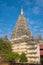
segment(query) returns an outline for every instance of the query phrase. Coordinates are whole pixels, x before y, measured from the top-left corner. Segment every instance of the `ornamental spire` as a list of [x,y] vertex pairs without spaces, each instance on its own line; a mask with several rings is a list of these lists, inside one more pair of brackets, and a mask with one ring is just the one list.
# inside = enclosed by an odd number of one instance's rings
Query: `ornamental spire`
[[23,7],[21,7],[21,14],[23,14]]

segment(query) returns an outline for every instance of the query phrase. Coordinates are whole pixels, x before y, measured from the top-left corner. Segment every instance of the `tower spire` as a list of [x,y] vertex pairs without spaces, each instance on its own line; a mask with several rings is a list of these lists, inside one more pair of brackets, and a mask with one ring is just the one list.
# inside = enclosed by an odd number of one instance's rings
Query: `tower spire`
[[21,7],[21,14],[23,14],[23,7]]

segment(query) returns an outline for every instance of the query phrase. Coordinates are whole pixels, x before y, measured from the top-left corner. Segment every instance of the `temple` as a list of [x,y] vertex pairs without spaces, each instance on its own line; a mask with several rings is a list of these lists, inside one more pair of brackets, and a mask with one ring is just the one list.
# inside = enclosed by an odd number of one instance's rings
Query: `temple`
[[12,34],[10,42],[11,40],[12,44],[12,51],[14,52],[18,52],[16,53],[21,54],[23,51],[25,53],[27,58],[28,58],[28,63],[35,63],[36,65],[36,63],[40,64],[40,53],[39,42],[38,44],[37,40],[34,39],[30,30],[28,27],[27,21],[25,17],[23,12],[23,8],[22,7],[21,12],[18,18],[16,25]]

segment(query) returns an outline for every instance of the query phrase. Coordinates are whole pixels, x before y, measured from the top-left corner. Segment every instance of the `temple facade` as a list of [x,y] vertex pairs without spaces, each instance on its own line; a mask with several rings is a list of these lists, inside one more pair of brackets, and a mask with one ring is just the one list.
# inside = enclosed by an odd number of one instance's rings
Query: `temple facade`
[[27,21],[24,15],[23,10],[24,9],[21,9],[21,13],[18,18],[15,28],[11,37],[11,40],[10,40],[12,43],[12,50],[13,52],[17,52],[19,54],[23,53],[22,52],[26,54],[26,56],[28,59],[28,63],[38,63],[39,65],[40,61],[40,52],[39,43],[37,42],[38,41],[34,39],[30,30],[28,27]]

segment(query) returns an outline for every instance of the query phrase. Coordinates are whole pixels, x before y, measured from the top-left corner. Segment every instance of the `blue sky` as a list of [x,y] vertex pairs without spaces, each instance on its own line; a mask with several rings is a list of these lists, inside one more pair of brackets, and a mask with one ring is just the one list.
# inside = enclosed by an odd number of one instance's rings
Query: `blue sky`
[[31,31],[33,36],[36,37],[39,35],[41,35],[43,39],[43,0],[0,0],[0,37],[2,37],[2,38],[6,35],[8,35],[8,38],[10,38],[12,34],[12,32],[14,28],[14,25],[15,27],[19,14],[20,16],[21,6],[23,6],[24,12],[24,14],[27,20],[28,26],[29,27]]

